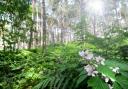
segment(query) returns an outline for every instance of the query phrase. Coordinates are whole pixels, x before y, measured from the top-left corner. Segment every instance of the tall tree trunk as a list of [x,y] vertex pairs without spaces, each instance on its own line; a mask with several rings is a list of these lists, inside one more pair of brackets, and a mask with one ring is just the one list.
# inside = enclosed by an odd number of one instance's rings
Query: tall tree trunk
[[94,14],[93,21],[93,32],[95,36],[96,34],[96,16]]
[[36,1],[36,26],[35,39],[35,47],[37,48],[38,47],[39,39],[39,24],[40,26],[39,21],[39,12],[38,1]]
[[[33,25],[31,29],[29,30],[31,30],[30,33],[30,38],[31,38],[33,38],[29,40],[32,40],[31,47],[32,48],[36,47],[35,46],[35,28],[36,30],[35,25]],[[36,9],[35,4],[36,6],[36,0],[32,0],[32,19],[35,23],[36,19],[34,18],[36,17],[35,12],[36,14]],[[32,30],[33,28],[33,32]],[[31,37],[31,36],[32,36],[33,37]]]
[[61,43],[63,43],[63,28],[61,28]]
[[[42,39],[43,31],[43,25],[42,27],[43,19],[43,15],[42,17],[43,13],[43,10],[41,10],[41,14],[40,19],[41,19],[40,24],[41,29],[40,30],[40,47],[41,47],[43,43]],[[41,4],[41,8],[43,8],[42,2]]]
[[[30,30],[30,36],[29,40],[28,49],[31,49],[32,48],[33,38],[33,25]],[[32,18],[33,22],[35,19],[34,18],[35,6],[35,0],[32,0]]]
[[[60,33],[61,37],[61,41],[62,45],[64,41],[64,33],[65,27],[64,26],[65,22],[65,18],[63,16],[65,15],[62,15],[60,21],[61,19],[61,35]],[[62,13],[63,13],[63,12],[62,11]]]
[[43,13],[43,43],[42,47],[43,51],[44,51],[46,44],[46,17],[45,4],[45,0],[42,0]]
[[29,42],[28,49],[31,49],[33,40],[33,32],[31,27],[30,31],[30,35]]

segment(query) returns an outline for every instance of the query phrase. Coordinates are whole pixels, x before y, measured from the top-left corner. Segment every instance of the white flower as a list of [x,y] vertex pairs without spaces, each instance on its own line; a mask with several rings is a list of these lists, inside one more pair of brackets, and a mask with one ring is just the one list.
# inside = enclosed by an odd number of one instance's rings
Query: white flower
[[86,50],[85,53],[86,55],[89,54],[89,50]]
[[95,57],[96,62],[98,62],[98,63],[103,59],[99,56],[97,57]]
[[109,89],[113,89],[113,87],[109,84],[108,83]]
[[85,53],[86,52],[83,51],[79,52],[79,55],[82,57],[86,56],[85,55]]
[[85,51],[83,51],[79,52],[79,55],[84,58],[84,59],[89,60],[93,59],[93,54],[91,52],[90,54],[88,50]]
[[105,74],[102,74],[103,77],[106,83],[110,80],[109,79]]
[[119,73],[119,67],[110,67],[110,70],[111,68],[113,72],[118,73]]
[[96,62],[99,64],[105,65],[104,61],[105,63],[105,59],[99,56],[97,57],[95,57]]
[[85,68],[84,69],[88,72],[95,70],[94,69],[91,65],[87,65],[83,67]]
[[119,73],[119,67],[116,67],[112,69],[113,72],[118,73]]
[[98,71],[93,71],[92,74],[93,78],[97,73],[98,75]]
[[104,61],[101,61],[101,65],[105,65]]
[[99,72],[97,71],[96,71],[94,66],[90,65],[86,65],[88,66],[84,66],[84,68],[86,71],[88,76],[94,76]]
[[105,77],[105,82],[107,83],[109,80],[109,78]]
[[89,55],[85,56],[85,59],[88,60],[92,60],[93,58],[93,54],[87,54]]

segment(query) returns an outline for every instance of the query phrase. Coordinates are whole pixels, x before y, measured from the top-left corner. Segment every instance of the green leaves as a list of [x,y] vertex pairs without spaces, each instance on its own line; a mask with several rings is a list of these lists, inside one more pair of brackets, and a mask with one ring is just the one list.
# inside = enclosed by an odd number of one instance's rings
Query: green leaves
[[79,76],[79,78],[77,79],[75,87],[77,88],[84,80],[85,82],[85,80],[87,77],[88,76],[84,74],[84,75]]
[[127,78],[123,76],[120,75],[116,76],[116,80],[123,89],[128,89],[128,78]]
[[[5,60],[0,60],[2,61],[6,61],[10,69],[9,70],[9,71],[11,75],[13,70],[15,80],[16,82],[13,81],[14,84],[9,84],[15,87],[17,85],[18,88],[20,89],[25,89],[31,86],[34,89],[91,89],[110,89],[107,87],[109,87],[107,83],[105,83],[104,79],[105,78],[100,75],[102,74],[114,81],[109,82],[109,84],[111,84],[113,88],[114,89],[127,89],[128,85],[127,83],[128,79],[128,75],[127,66],[128,66],[126,63],[122,63],[117,61],[108,60],[106,61],[104,66],[102,65],[98,66],[98,68],[96,69],[99,73],[100,74],[95,77],[90,77],[86,75],[86,72],[83,67],[84,65],[80,62],[82,62],[79,57],[78,52],[80,49],[78,46],[74,45],[69,44],[67,45],[60,46],[58,45],[53,47],[47,48],[47,53],[46,51],[45,55],[41,54],[37,49],[37,52],[22,50],[17,54],[6,54],[6,55],[3,53],[0,54],[0,58]],[[110,68],[111,67],[118,67],[120,68],[119,72],[121,72],[118,74],[114,73]],[[3,71],[7,71],[8,73],[7,67],[6,69],[2,67],[0,68],[3,69],[1,73],[3,73]],[[5,76],[1,74],[4,79]],[[22,70],[18,71],[17,70],[21,69],[22,67]],[[12,77],[8,77],[11,79],[12,79]],[[5,85],[7,84],[3,85],[1,86],[7,86]],[[0,63],[3,64],[3,62]],[[16,89],[18,89],[17,88],[13,88]],[[3,79],[2,82],[3,84]],[[11,66],[10,64],[11,62]]]
[[20,42],[26,42],[24,41],[28,40],[28,35],[26,35],[31,28],[32,30],[32,25],[31,23],[33,22],[31,18],[31,14],[29,10],[30,0],[3,0],[1,1],[0,2],[0,24],[2,28],[0,33],[2,33],[2,37],[1,37],[4,42],[3,41],[4,48],[5,46],[4,51],[16,51],[16,49],[18,49],[16,46],[17,43]]
[[91,77],[88,81],[88,86],[91,87],[93,88],[91,89],[109,89],[108,85],[101,79],[98,77]]
[[128,65],[128,63],[121,61],[112,60],[108,60],[105,62],[106,66],[111,67],[119,67],[121,70],[128,71],[128,67],[127,69]]
[[[109,78],[110,80],[111,78],[112,83],[111,84],[113,88],[114,89],[127,89],[128,87],[128,76],[127,78],[128,74],[128,71],[126,69],[127,64],[126,66],[125,63],[120,63],[116,61],[111,61],[109,60],[107,61],[105,66],[101,65],[102,66],[98,66],[97,71],[103,75]],[[106,83],[99,77],[93,77],[89,79],[88,82],[88,86],[91,87],[93,88],[91,89],[108,89],[108,84],[110,83]],[[109,68],[112,67],[120,67],[120,71],[119,69],[120,74],[117,74],[112,71],[113,70]]]
[[43,89],[46,88],[52,79],[53,78],[47,78],[43,80],[35,86],[34,85],[33,89],[41,89],[39,88]]
[[104,75],[111,79],[111,80],[115,81],[115,73],[107,66],[101,66],[103,65],[100,66],[97,68],[98,72],[99,72]]
[[[109,60],[107,60],[105,64],[107,65],[103,66],[100,66],[97,68],[98,72],[99,72],[105,75],[112,80],[114,80],[113,85],[113,89],[127,89],[128,87],[128,73],[127,69],[128,65],[126,63],[122,63],[117,61]],[[116,74],[110,69],[109,68],[112,67],[119,67],[120,68],[119,73],[120,71],[120,74]]]
[[113,89],[122,89],[120,85],[116,82],[113,84]]

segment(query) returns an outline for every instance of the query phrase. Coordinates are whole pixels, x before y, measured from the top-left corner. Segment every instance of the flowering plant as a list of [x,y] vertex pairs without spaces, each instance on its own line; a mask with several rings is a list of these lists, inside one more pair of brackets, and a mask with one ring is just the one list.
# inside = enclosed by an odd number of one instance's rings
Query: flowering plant
[[[102,66],[103,67],[105,67],[105,59],[103,57],[99,56],[97,56],[92,53],[88,50],[83,50],[85,51],[80,51],[79,54],[84,60],[86,64],[84,67],[84,68],[86,71],[88,76],[97,77],[97,76],[104,80],[104,82],[106,82],[109,88],[107,89],[112,89],[113,88],[109,82],[114,82],[115,80],[109,76],[105,75],[103,71],[102,73],[101,71],[103,68],[99,70],[97,69]],[[119,72],[120,68],[118,67],[111,67],[108,69],[106,70],[109,70],[114,73],[111,74],[116,73],[114,74],[119,74]]]

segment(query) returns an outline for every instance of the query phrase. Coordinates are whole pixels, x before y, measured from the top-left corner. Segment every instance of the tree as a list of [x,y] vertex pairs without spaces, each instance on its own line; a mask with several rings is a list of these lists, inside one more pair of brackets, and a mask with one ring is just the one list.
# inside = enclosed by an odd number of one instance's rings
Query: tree
[[30,17],[29,12],[30,14],[29,5],[30,7],[30,2],[29,0],[25,1],[27,0],[12,0],[10,1],[6,0],[1,2],[0,3],[2,7],[0,7],[0,11],[1,11],[0,15],[1,19],[0,17],[1,21],[0,19],[1,22],[0,23],[4,23],[2,27],[3,31],[2,29],[3,36],[2,39],[3,37],[4,50],[15,51],[18,49],[19,41],[27,42],[27,34],[30,29],[27,27],[31,26],[27,24],[30,24],[26,22],[29,21],[27,22],[32,22],[30,21],[32,20],[28,21]]
[[43,14],[43,45],[42,46],[44,51],[46,44],[46,17],[45,4],[45,0],[42,0],[42,8],[43,12],[42,10]]

